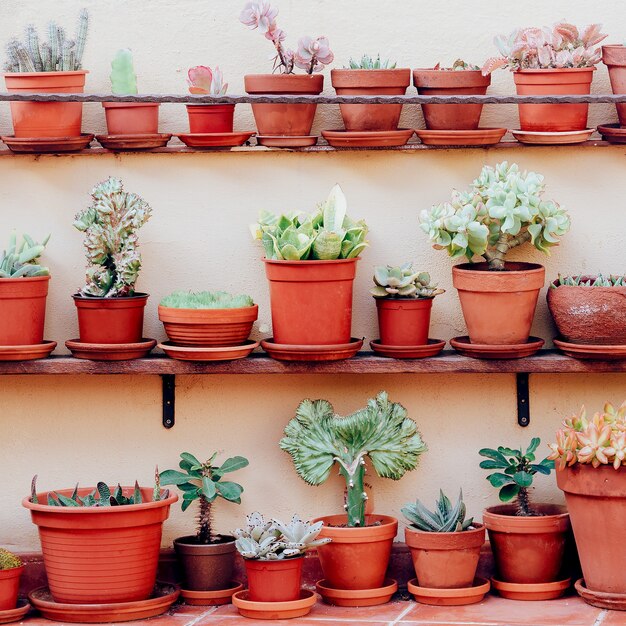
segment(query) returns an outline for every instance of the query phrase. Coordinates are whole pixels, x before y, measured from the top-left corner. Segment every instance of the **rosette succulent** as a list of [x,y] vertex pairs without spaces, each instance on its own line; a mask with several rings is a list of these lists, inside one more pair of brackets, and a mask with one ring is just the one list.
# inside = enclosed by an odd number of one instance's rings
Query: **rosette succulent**
[[607,275],[599,274],[595,276],[586,276],[582,275],[576,276],[563,276],[559,274],[557,279],[550,284],[550,288],[557,288],[561,286],[599,287],[626,287],[626,276],[622,275]]
[[376,266],[373,279],[376,286],[369,291],[376,298],[432,298],[446,291],[442,289],[438,289],[436,285],[430,285],[430,274],[426,272],[414,272],[410,262],[399,267],[388,266]]
[[379,53],[375,59],[371,55],[364,54],[359,61],[355,61],[350,57],[348,69],[363,69],[367,70],[390,69],[395,69],[397,65],[396,61],[392,62],[388,59],[382,60]]
[[213,96],[222,96],[226,94],[229,84],[224,82],[223,76],[222,72],[218,66],[213,69],[207,66],[196,66],[189,69],[187,81],[190,93],[195,94],[209,94]]
[[402,514],[410,523],[412,527],[424,532],[460,532],[470,529],[473,524],[473,518],[466,519],[466,508],[461,490],[456,504],[453,506],[449,498],[441,490],[434,511],[429,510],[418,498],[415,503],[410,503],[401,509]]

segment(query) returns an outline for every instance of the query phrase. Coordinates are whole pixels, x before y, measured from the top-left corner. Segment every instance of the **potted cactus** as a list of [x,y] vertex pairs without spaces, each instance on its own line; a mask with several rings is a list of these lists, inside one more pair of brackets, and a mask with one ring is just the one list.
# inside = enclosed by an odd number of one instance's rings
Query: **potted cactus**
[[[233,123],[235,104],[186,104],[189,121],[190,133],[233,133]],[[189,87],[189,92],[193,94],[207,94],[213,96],[222,96],[226,94],[229,83],[225,83],[220,68],[216,66],[214,70],[206,66],[196,66],[189,69],[187,82]]]
[[21,559],[16,555],[0,547],[0,611],[8,611],[16,608],[17,603],[20,579],[25,567]]
[[[602,61],[607,66],[613,94],[622,94],[626,93],[626,47],[622,44],[602,45]],[[620,127],[626,127],[626,103],[616,103],[616,106]]]

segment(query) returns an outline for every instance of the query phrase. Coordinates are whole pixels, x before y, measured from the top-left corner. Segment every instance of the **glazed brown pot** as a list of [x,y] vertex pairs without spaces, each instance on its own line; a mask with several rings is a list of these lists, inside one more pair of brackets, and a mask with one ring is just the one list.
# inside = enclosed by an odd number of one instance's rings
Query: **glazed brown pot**
[[347,515],[334,515],[317,518],[312,522],[323,521],[324,525],[320,533],[320,538],[332,538],[331,542],[317,548],[319,558],[325,579],[330,587],[349,590],[374,589],[382,587],[390,557],[393,541],[397,533],[398,521],[394,517],[374,514],[366,516],[366,527],[347,527]]
[[[331,69],[331,82],[338,96],[365,95],[404,95],[410,83],[410,69],[367,70],[363,69]],[[380,105],[340,104],[340,109],[346,131],[388,131],[397,129],[403,105],[399,104]]]
[[50,276],[40,277],[0,278],[0,318],[2,322],[0,326],[0,346],[27,345],[34,345],[43,343],[46,305]]
[[18,593],[19,589],[20,579],[25,568],[22,564],[21,566],[3,570],[0,569],[0,611],[6,611],[15,609],[17,605]]
[[[485,95],[488,87],[491,82],[491,75],[483,76],[480,70],[465,70],[459,71],[424,69],[414,69],[413,74],[413,82],[420,95]],[[478,128],[483,106],[482,104],[445,104],[439,105],[423,104],[422,107],[426,128],[430,130],[474,130]]]
[[188,104],[186,105],[189,121],[190,133],[233,133],[234,117],[235,104],[202,105]]
[[174,539],[174,546],[178,559],[182,566],[185,580],[185,589],[191,591],[210,591],[224,589],[232,586],[235,554],[236,550],[234,538],[229,536],[220,537],[220,542],[213,544],[198,544],[195,536],[186,536]]
[[[608,45],[602,46],[602,61],[607,66],[613,94],[626,94],[626,46],[621,45]],[[618,103],[616,106],[619,122],[622,127],[626,126],[626,103]]]
[[[317,104],[252,104],[253,113],[258,131],[260,135],[299,136],[306,136],[310,135]],[[245,90],[249,94],[278,95],[319,95],[323,89],[324,77],[320,74],[309,75],[283,74],[244,75]]]
[[405,541],[410,550],[413,563],[419,587],[442,589],[471,587],[474,580],[479,560],[481,547],[485,541],[485,527],[481,524],[475,523],[474,528],[459,532],[424,532],[411,527],[405,528]]
[[483,515],[483,522],[488,531],[491,547],[494,557],[498,580],[511,583],[534,584],[558,581],[562,576],[562,566],[570,523],[566,507],[558,505],[544,504],[537,504],[532,507],[542,515],[535,516],[515,516],[516,509],[515,505],[501,505],[487,508]]
[[506,262],[504,271],[489,271],[487,263],[468,263],[454,266],[452,270],[453,284],[458,291],[461,305],[471,343],[494,345],[511,345],[525,343],[529,337],[539,293],[545,282],[545,268],[539,264]]
[[154,134],[158,133],[159,103],[111,102],[102,102],[104,108],[108,133],[112,135]]
[[262,602],[287,602],[297,600],[300,596],[302,569],[304,557],[285,559],[271,561],[247,559],[244,560],[248,582],[248,600]]
[[377,298],[376,302],[380,334],[380,344],[387,346],[418,346],[428,344],[428,339],[431,313],[433,298],[420,298],[416,299],[406,298]]

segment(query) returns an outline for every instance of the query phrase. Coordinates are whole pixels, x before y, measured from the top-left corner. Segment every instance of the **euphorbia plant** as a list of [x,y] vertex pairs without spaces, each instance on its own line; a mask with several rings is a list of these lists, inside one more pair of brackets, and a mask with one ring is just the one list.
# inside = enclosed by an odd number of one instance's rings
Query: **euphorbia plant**
[[229,84],[224,82],[222,72],[218,66],[213,69],[207,66],[196,66],[189,69],[187,81],[190,93],[195,94],[208,94],[214,96],[222,96],[226,94]]

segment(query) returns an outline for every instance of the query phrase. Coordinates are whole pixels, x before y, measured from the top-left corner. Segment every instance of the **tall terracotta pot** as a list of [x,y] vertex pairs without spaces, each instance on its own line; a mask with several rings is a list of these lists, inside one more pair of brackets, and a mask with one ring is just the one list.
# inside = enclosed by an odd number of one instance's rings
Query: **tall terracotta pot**
[[0,570],[0,611],[8,611],[16,608],[18,596],[20,580],[25,567],[23,564],[22,566],[4,570]]
[[[621,45],[608,45],[602,46],[602,61],[607,66],[613,94],[626,94],[626,46]],[[616,106],[619,122],[622,127],[626,126],[626,103],[618,103]]]
[[416,299],[406,298],[377,298],[376,302],[380,334],[380,344],[387,346],[412,346],[427,345],[428,339],[431,313],[433,298],[420,298]]
[[192,591],[208,591],[225,589],[229,587],[233,580],[234,563],[236,550],[234,537],[221,537],[220,543],[210,544],[197,544],[195,536],[187,536],[174,539],[174,546],[177,557],[182,566],[185,582],[184,589]]
[[204,105],[188,104],[186,107],[189,121],[190,133],[233,133],[235,104],[212,104]]
[[285,602],[299,599],[302,573],[303,557],[284,559],[272,561],[244,559],[248,581],[248,599],[257,602]]
[[46,305],[50,276],[40,277],[0,278],[0,318],[2,322],[0,326],[0,346],[41,344],[43,342]]
[[103,102],[102,105],[105,111],[106,122],[109,135],[115,135],[150,134],[154,134],[158,133],[159,103],[113,102]]

